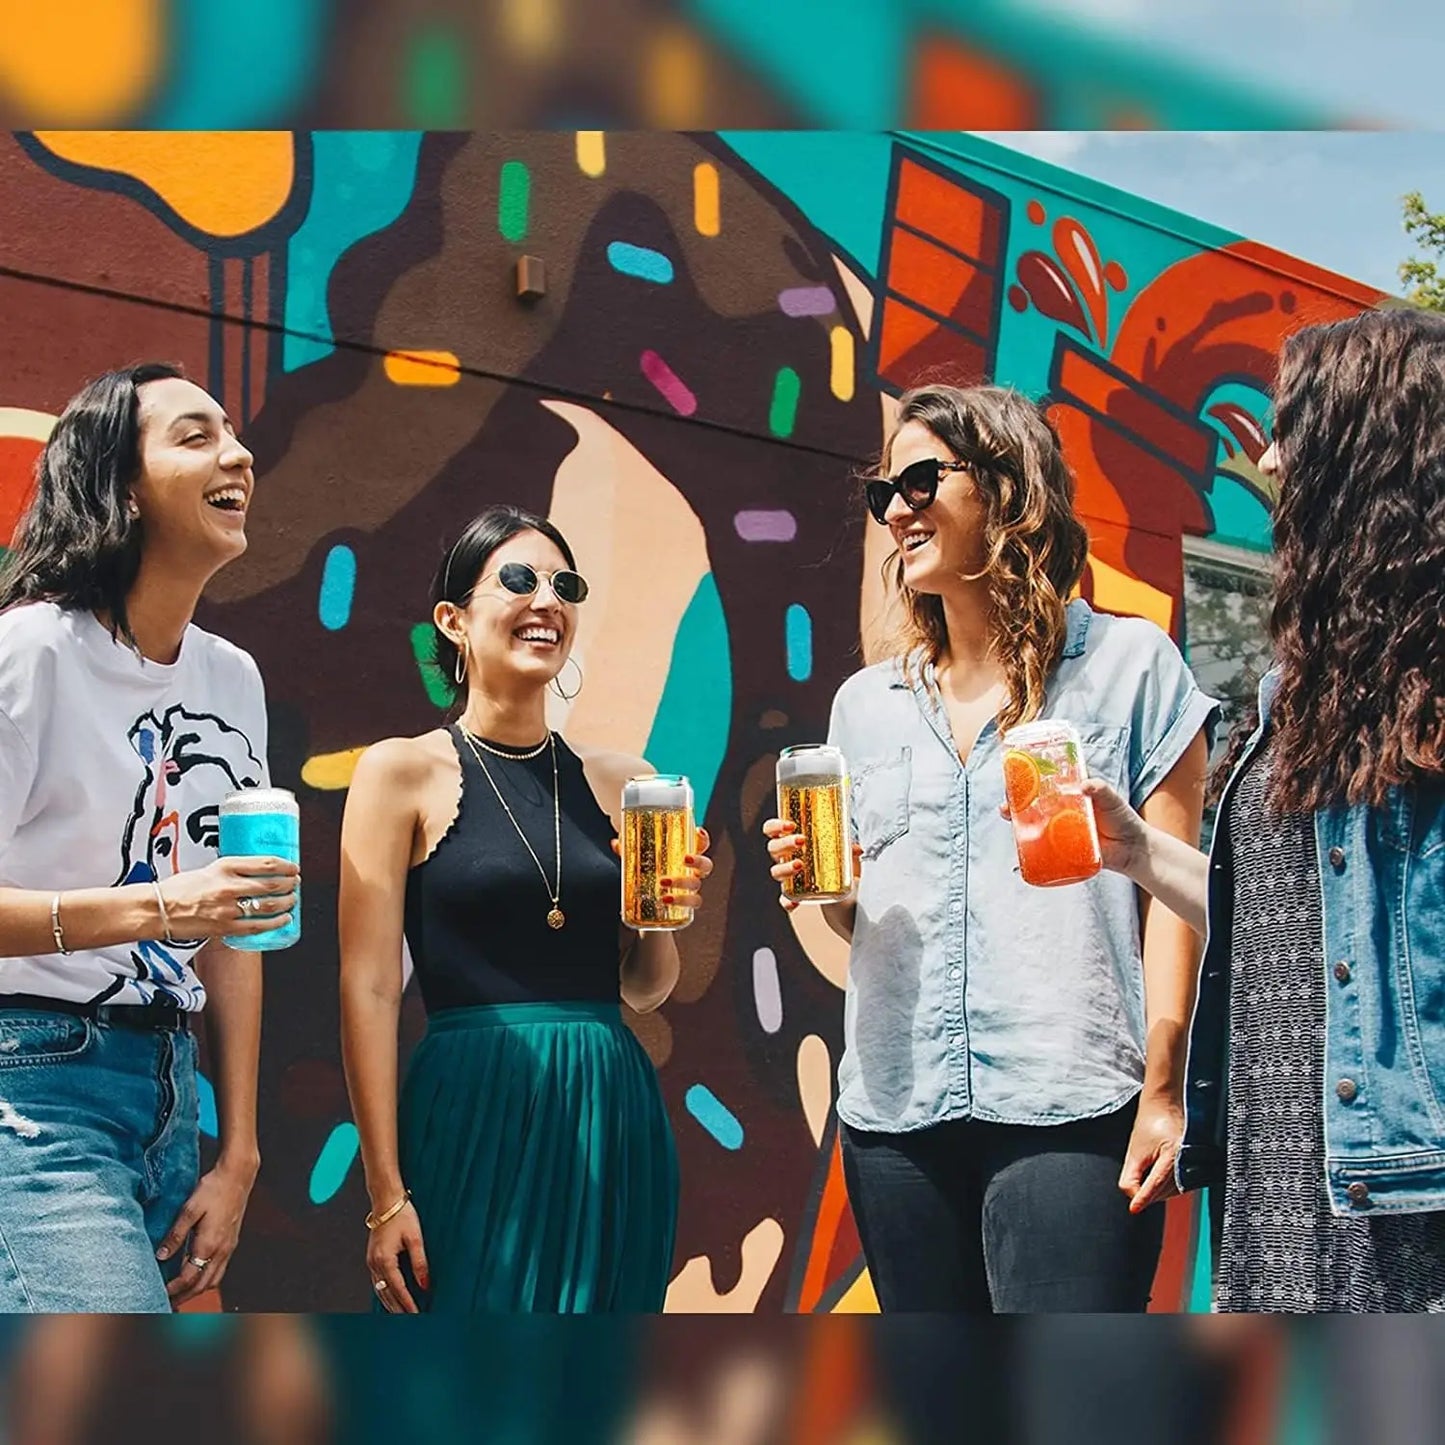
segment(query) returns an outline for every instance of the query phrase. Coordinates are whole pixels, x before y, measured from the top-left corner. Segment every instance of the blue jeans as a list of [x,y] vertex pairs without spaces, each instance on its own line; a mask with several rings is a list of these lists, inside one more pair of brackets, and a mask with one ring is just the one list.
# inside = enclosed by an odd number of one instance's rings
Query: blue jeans
[[1132,1101],[1122,1109],[1096,1118],[1049,1126],[1009,1125],[958,1119],[905,1134],[864,1133],[843,1124],[843,1160],[848,1194],[875,1290],[883,1312],[1017,1313],[1048,1312],[1138,1312],[1146,1310],[1163,1238],[1163,1206],[1130,1216],[1126,1197],[1117,1187],[1137,1106]]
[[0,1006],[0,1312],[169,1313],[166,1284],[183,1262],[175,1256],[162,1267],[154,1252],[196,1185],[200,1167],[195,1041],[188,1028],[121,1025],[57,1011]]

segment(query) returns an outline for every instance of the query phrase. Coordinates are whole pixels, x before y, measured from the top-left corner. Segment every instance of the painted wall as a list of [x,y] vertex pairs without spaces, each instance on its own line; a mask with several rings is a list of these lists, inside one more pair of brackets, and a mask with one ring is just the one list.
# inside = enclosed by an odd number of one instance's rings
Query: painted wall
[[[87,375],[141,356],[180,360],[224,402],[256,454],[259,481],[246,557],[218,576],[200,620],[253,652],[269,685],[273,777],[301,796],[308,908],[303,945],[268,962],[261,1124],[265,1164],[225,1296],[228,1307],[283,1309],[364,1308],[363,1193],[338,1059],[334,917],[338,826],[357,753],[379,737],[435,726],[442,698],[423,652],[429,578],[447,540],[486,503],[506,499],[549,514],[570,537],[593,587],[576,650],[587,684],[552,720],[580,742],[629,750],[693,777],[718,864],[704,914],[682,937],[683,975],[673,1000],[633,1026],[658,1068],[680,1143],[684,1188],[673,1309],[866,1310],[873,1303],[843,1191],[831,1110],[846,952],[813,910],[778,910],[759,836],[779,747],[823,737],[835,687],[881,649],[883,533],[868,523],[848,478],[877,453],[894,395],[924,371],[1011,383],[1050,399],[1074,466],[1094,548],[1084,590],[1100,608],[1152,617],[1187,643],[1180,551],[1185,534],[1266,550],[1271,492],[1255,465],[1265,443],[1272,356],[1290,328],[1381,303],[1380,292],[972,138],[942,135],[523,133],[118,134],[67,132],[0,138],[0,543],[8,540],[51,417]],[[1192,1201],[1173,1204],[1157,1303],[1174,1309],[1198,1293]],[[547,296],[517,300],[513,265],[525,253],[546,262]],[[412,994],[403,1013],[408,1047],[424,1025]]]

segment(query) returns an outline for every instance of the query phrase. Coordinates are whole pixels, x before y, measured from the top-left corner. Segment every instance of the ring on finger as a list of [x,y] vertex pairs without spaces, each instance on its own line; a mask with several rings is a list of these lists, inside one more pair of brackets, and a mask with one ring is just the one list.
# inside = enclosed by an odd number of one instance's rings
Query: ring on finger
[[373,1278],[373,1289],[379,1296],[387,1293],[389,1286],[387,1281],[383,1278]]
[[243,918],[247,918],[254,913],[258,906],[257,899],[249,897],[243,897],[237,903]]
[[208,1267],[211,1262],[210,1257],[199,1257],[192,1255],[186,1255],[186,1263],[198,1270],[203,1270]]

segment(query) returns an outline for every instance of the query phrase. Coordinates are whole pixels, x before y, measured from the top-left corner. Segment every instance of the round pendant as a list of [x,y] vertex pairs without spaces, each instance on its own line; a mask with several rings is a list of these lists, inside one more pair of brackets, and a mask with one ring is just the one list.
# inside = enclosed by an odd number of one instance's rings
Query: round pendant
[[554,907],[547,913],[547,920],[548,926],[554,930],[561,929],[565,922],[565,917],[562,911],[558,907]]

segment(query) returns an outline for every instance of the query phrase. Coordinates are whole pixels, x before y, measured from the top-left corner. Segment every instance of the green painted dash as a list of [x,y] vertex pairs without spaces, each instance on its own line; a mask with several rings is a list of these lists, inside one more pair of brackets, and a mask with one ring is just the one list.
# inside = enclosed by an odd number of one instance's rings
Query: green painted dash
[[799,375],[791,367],[782,367],[775,378],[769,418],[770,429],[774,435],[781,437],[791,437],[795,426],[801,386]]
[[432,624],[428,622],[414,625],[410,633],[411,645],[423,685],[430,701],[439,708],[447,708],[452,705],[453,695],[443,671],[433,659],[434,633]]
[[527,235],[530,194],[530,172],[525,163],[511,159],[502,165],[498,203],[498,224],[501,235],[509,242],[520,242]]
[[412,124],[424,130],[454,129],[464,125],[464,64],[462,48],[454,31],[444,26],[432,26],[417,32],[411,39],[405,72],[406,101]]

